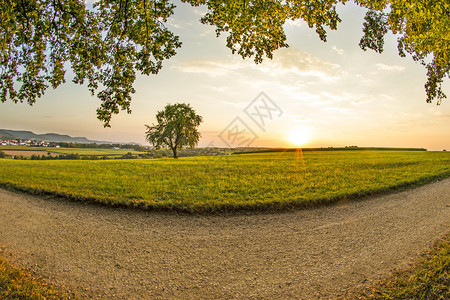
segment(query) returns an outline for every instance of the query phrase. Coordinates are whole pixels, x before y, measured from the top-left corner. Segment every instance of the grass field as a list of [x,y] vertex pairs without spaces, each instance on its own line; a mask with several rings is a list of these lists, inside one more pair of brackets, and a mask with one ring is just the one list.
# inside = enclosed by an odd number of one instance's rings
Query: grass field
[[140,154],[144,154],[146,152],[141,152],[130,149],[114,149],[92,148],[66,148],[44,147],[38,147],[16,146],[4,146],[0,145],[0,150],[9,151],[19,151],[18,155],[22,154],[26,154],[25,151],[31,153],[35,151],[44,151],[44,154],[48,152],[58,154],[78,154],[82,156],[90,156],[94,155],[99,156],[120,156],[126,154],[130,152],[134,155]]
[[191,212],[207,212],[249,210],[273,210],[305,206],[342,199],[382,192],[406,186],[425,183],[435,179],[450,176],[450,154],[446,152],[404,151],[327,151],[309,152],[265,153],[233,155],[213,157],[197,157],[174,159],[92,161],[21,161],[0,159],[0,184],[29,192],[58,195],[77,199],[95,201],[108,204],[132,206],[158,210],[171,210]]

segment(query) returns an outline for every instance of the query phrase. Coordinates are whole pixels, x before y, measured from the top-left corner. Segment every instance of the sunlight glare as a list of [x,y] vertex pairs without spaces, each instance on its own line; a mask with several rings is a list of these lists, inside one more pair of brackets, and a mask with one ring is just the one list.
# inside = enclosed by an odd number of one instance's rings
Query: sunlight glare
[[288,136],[288,141],[294,145],[297,146],[301,146],[309,142],[310,141],[310,137],[309,133],[304,130],[298,129],[297,130],[290,132]]

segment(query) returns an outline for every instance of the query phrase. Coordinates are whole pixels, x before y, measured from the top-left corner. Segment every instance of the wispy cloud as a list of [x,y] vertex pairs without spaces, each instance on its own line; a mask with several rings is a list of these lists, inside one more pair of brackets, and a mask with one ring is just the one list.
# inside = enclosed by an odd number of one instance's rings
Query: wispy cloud
[[214,77],[228,74],[234,71],[238,70],[242,68],[242,64],[234,59],[226,60],[228,61],[212,60],[197,59],[185,61],[178,65],[173,67],[178,69],[183,72],[190,73],[203,73]]
[[337,53],[337,54],[342,55],[344,54],[344,50],[336,47],[337,46],[332,46],[332,50]]
[[234,72],[254,71],[258,71],[270,76],[275,77],[290,75],[305,77],[315,77],[324,80],[336,79],[342,75],[342,71],[340,66],[331,62],[327,61],[308,53],[300,51],[294,48],[281,49],[276,52],[272,60],[267,59],[261,64],[256,64],[250,60],[242,60],[237,57],[231,57],[225,61],[223,60],[205,60],[201,59],[184,61],[184,62],[175,67],[183,72],[194,73],[204,73],[210,76],[216,77],[217,76],[228,75]]
[[388,65],[381,63],[379,63],[375,65],[378,70],[383,71],[400,72],[404,70],[405,68],[405,67],[394,65]]
[[323,110],[328,112],[335,113],[343,114],[347,115],[352,114],[356,114],[356,111],[353,109],[347,107],[337,106],[329,106],[331,107],[327,107],[323,108]]
[[179,20],[171,19],[169,18],[166,23],[169,27],[179,29],[183,28],[184,22],[183,22]]
[[198,16],[202,16],[206,14],[207,10],[207,8],[203,6],[198,6],[200,7],[195,7],[193,10],[194,14]]
[[264,62],[259,69],[269,74],[280,75],[287,75],[290,73],[300,76],[308,76],[319,77],[324,79],[338,77],[340,76],[342,72],[340,66],[331,62],[322,59],[313,55],[294,48],[289,48],[287,49],[281,49],[276,52],[272,61],[268,60]]
[[302,27],[304,23],[301,19],[291,20],[293,19],[288,19],[287,21],[286,19],[285,26],[290,27]]
[[238,108],[242,108],[242,109],[248,106],[249,103],[248,102],[244,102],[242,101],[238,102],[227,100],[220,100],[219,102],[224,104],[226,105],[233,106]]

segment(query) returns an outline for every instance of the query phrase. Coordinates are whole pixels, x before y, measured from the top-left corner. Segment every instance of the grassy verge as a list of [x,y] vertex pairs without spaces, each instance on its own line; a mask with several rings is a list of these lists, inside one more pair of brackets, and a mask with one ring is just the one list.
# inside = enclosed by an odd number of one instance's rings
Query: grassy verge
[[396,273],[393,277],[389,278],[375,287],[365,291],[357,298],[360,299],[450,299],[450,234],[447,234],[442,240],[435,244],[434,249],[412,267],[402,272]]
[[214,157],[196,157],[173,159],[95,161],[21,161],[0,159],[0,185],[36,194],[55,195],[77,200],[92,201],[110,205],[137,207],[152,210],[195,212],[209,212],[251,210],[276,210],[310,206],[385,192],[425,183],[450,176],[450,154],[445,152],[405,151],[323,151],[319,152],[297,152],[233,155]]
[[29,274],[9,264],[4,258],[0,256],[0,299],[75,299],[75,297],[67,295],[53,289],[41,281],[34,278]]

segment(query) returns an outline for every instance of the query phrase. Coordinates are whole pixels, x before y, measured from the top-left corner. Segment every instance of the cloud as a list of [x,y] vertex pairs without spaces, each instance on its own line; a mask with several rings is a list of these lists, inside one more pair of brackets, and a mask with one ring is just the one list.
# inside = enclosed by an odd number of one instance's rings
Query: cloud
[[202,16],[206,14],[208,10],[207,8],[202,6],[198,6],[193,9],[193,13],[198,16]]
[[240,101],[242,102],[238,102],[227,100],[219,100],[219,102],[224,104],[226,105],[233,106],[238,108],[242,108],[243,109],[249,105],[249,102],[245,101],[247,102]]
[[331,62],[322,59],[313,55],[294,48],[277,50],[272,60],[266,58],[261,64],[256,64],[251,60],[243,60],[236,56],[230,58],[226,60],[208,60],[198,59],[185,61],[175,67],[183,72],[192,73],[204,73],[212,77],[227,75],[238,72],[252,71],[255,75],[254,71],[258,71],[262,73],[274,77],[287,76],[313,77],[325,80],[331,80],[341,77],[343,73],[340,66]]
[[288,75],[289,73],[300,76],[306,76],[319,77],[323,79],[330,79],[342,76],[342,71],[339,65],[322,59],[313,55],[294,48],[288,48],[275,51],[273,60],[267,60],[261,64],[260,70],[269,74],[277,75]]
[[180,29],[184,27],[182,26],[187,24],[183,24],[183,22],[178,20],[176,20],[173,18],[169,18],[166,23],[166,25],[172,28]]
[[449,119],[450,121],[450,112],[446,113],[444,113],[436,112],[435,115],[436,118],[445,119]]
[[203,73],[214,77],[229,74],[234,71],[238,70],[242,68],[241,63],[233,59],[225,61],[216,60],[218,61],[211,60],[197,59],[193,59],[195,60],[190,60],[182,62],[182,63],[174,67],[183,72],[190,73]]
[[344,50],[336,47],[337,46],[332,46],[332,50],[337,53],[337,54],[342,55],[344,54]]
[[285,23],[285,26],[290,27],[300,27],[304,26],[304,21],[303,21],[300,19],[291,20],[293,19],[287,19]]
[[229,86],[206,86],[209,88],[213,90],[214,91],[222,93],[227,92],[231,89],[230,88]]
[[352,114],[356,114],[357,112],[353,109],[347,107],[337,106],[329,106],[331,107],[327,107],[323,108],[323,110],[329,112],[333,114],[335,114],[335,113],[348,115]]
[[375,65],[378,70],[385,71],[400,72],[404,70],[405,68],[405,67],[394,65],[388,65],[380,63],[379,63]]

